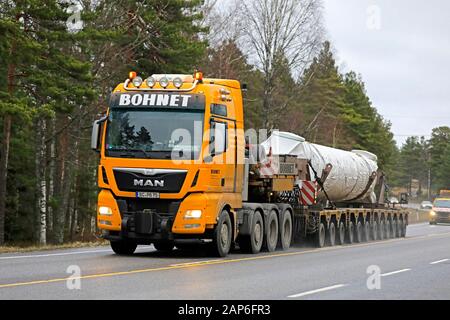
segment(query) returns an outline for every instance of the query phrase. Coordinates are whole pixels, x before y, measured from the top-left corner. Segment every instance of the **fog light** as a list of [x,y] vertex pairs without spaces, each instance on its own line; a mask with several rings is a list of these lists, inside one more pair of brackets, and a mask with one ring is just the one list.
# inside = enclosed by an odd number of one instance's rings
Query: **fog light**
[[201,218],[202,214],[202,210],[187,210],[184,217],[186,219],[197,219]]
[[105,220],[101,220],[100,219],[99,224],[104,225],[106,225],[111,226],[112,224],[112,222],[110,221]]
[[431,211],[430,214],[430,216],[436,216],[436,213],[433,211]]
[[183,226],[186,228],[184,229],[192,229],[199,228],[200,226],[200,224],[187,224]]
[[111,208],[105,206],[101,206],[98,208],[98,212],[100,215],[104,215],[111,216],[113,213]]

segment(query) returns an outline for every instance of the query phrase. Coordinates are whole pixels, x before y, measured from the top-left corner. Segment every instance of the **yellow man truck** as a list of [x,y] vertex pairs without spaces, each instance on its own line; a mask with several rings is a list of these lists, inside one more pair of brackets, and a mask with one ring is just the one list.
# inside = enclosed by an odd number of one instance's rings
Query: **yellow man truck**
[[132,254],[138,245],[153,245],[157,250],[169,251],[186,239],[195,239],[207,242],[217,256],[226,256],[234,245],[247,252],[256,254],[261,251],[287,250],[295,240],[311,239],[319,247],[405,236],[408,223],[408,212],[385,201],[385,177],[376,165],[377,157],[369,152],[359,150],[345,151],[312,144],[292,133],[272,131],[269,137],[260,138],[253,130],[244,131],[243,89],[238,81],[206,78],[199,71],[193,75],[154,75],[145,79],[131,71],[128,78],[112,91],[108,113],[93,124],[91,147],[99,153],[97,224],[104,238],[110,241],[112,249],[118,254]]

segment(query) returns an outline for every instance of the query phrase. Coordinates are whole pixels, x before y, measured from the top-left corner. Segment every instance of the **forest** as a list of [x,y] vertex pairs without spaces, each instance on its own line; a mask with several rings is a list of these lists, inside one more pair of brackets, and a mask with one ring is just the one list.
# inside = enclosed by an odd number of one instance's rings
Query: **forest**
[[328,40],[323,20],[323,9],[320,0],[259,0],[237,1],[197,0],[94,0],[1,0],[0,8],[0,244],[58,244],[96,239],[96,214],[98,154],[90,150],[91,123],[107,110],[109,95],[115,86],[126,79],[129,71],[136,71],[144,77],[154,74],[190,74],[199,69],[208,77],[237,79],[249,86],[244,99],[246,128],[291,131],[312,142],[345,149],[364,149],[378,155],[380,167],[388,174],[390,187],[411,188],[412,181],[419,181],[419,196],[429,196],[421,190],[429,189],[430,197],[441,189],[450,188],[450,127],[434,128],[431,138],[409,137],[401,147],[397,146],[389,121],[380,115],[368,95],[362,75],[356,71],[342,71],[336,60],[337,48]]

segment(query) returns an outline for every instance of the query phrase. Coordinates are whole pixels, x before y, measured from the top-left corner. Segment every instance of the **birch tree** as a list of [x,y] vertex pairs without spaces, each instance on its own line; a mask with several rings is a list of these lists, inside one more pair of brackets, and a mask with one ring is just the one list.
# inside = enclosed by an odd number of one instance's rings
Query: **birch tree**
[[[270,129],[274,124],[272,118],[274,111],[273,95],[274,84],[282,75],[277,68],[283,60],[294,77],[298,77],[310,62],[320,47],[322,36],[321,2],[317,0],[250,0],[241,3],[241,18],[243,22],[243,36],[241,42],[242,46],[246,47],[255,64],[264,73],[264,86],[262,94],[263,123],[265,127]],[[282,112],[289,104],[289,97],[286,102],[278,106],[276,112]]]

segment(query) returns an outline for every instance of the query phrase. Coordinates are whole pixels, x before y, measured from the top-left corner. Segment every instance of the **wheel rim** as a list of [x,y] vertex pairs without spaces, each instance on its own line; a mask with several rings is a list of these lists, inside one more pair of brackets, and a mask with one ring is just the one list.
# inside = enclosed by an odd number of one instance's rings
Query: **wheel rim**
[[225,223],[223,224],[222,225],[220,235],[220,241],[222,248],[226,248],[228,245],[228,237],[229,233],[227,224]]
[[380,222],[379,236],[380,240],[383,240],[385,237],[385,226],[384,222]]
[[269,231],[270,229],[269,239],[272,244],[276,241],[276,225],[275,220],[272,220],[270,224]]
[[290,221],[287,217],[284,221],[283,232],[282,236],[283,238],[284,245],[285,247],[289,247],[291,242],[292,228],[292,226]]
[[330,246],[334,246],[335,245],[336,235],[336,231],[335,224],[333,223],[331,223],[329,227],[329,242]]
[[345,228],[344,223],[341,222],[340,225],[339,229],[340,243],[341,245],[344,244],[345,240]]
[[319,229],[319,246],[322,247],[324,246],[325,242],[325,228],[323,224],[321,222]]
[[385,226],[385,229],[386,239],[389,239],[390,237],[390,224],[388,221]]
[[262,238],[262,232],[261,223],[258,221],[255,226],[254,232],[254,236],[253,237],[255,245],[258,247],[261,242]]
[[374,222],[372,226],[373,230],[372,231],[372,236],[373,240],[377,240],[378,230],[378,226],[377,222]]
[[354,239],[354,227],[353,223],[350,223],[348,229],[348,237],[349,243],[353,243]]
[[361,222],[358,222],[356,230],[356,237],[357,242],[361,242],[362,240],[362,226]]
[[370,239],[370,226],[368,222],[367,221],[364,225],[364,241],[368,242]]

